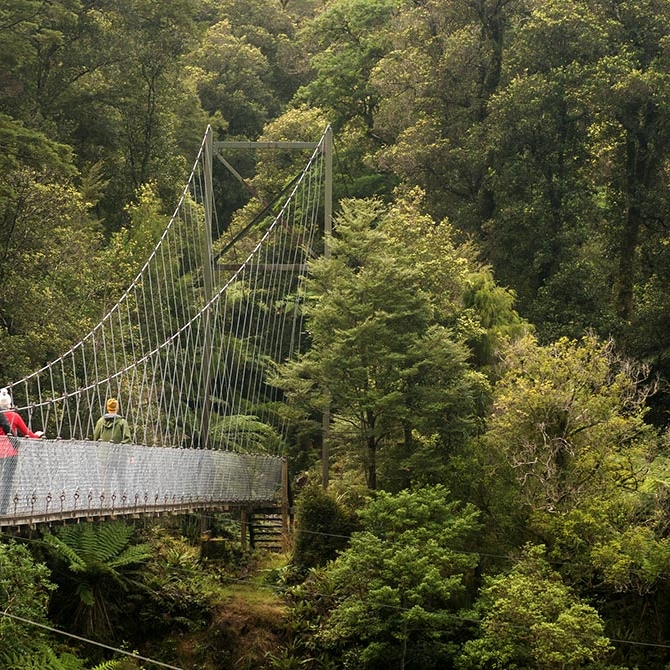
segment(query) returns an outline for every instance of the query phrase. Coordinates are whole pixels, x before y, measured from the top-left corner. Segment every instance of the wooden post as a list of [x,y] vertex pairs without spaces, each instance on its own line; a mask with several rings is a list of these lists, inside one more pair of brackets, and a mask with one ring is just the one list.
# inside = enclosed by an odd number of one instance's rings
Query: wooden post
[[248,513],[248,523],[247,523],[249,534],[249,545],[252,550],[256,548],[256,539],[254,527],[254,512],[253,508],[249,508]]
[[282,551],[284,552],[288,551],[289,547],[290,519],[289,521],[290,509],[289,493],[288,470],[288,463],[286,459],[283,459],[282,464]]
[[329,462],[330,452],[329,448],[330,434],[330,405],[328,401],[322,413],[322,447],[321,452],[322,487],[325,491],[328,487],[329,479]]
[[240,539],[241,547],[242,551],[246,551],[247,547],[247,512],[246,508],[242,508],[241,513],[240,527],[241,535]]

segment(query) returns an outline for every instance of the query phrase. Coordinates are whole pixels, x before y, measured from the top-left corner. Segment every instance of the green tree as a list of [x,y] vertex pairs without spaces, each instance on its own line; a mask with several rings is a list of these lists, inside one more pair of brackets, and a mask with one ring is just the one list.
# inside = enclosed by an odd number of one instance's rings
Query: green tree
[[[595,176],[601,194],[607,222],[605,233],[612,281],[611,306],[621,320],[618,338],[632,355],[655,364],[664,378],[668,376],[667,351],[667,330],[665,326],[668,266],[666,253],[667,237],[664,221],[668,206],[668,148],[670,144],[670,108],[667,95],[670,66],[667,51],[667,37],[670,24],[670,10],[665,4],[625,2],[620,11],[604,5],[611,25],[612,45],[610,56],[598,62],[598,86],[594,86],[594,104],[601,112],[594,130],[594,152],[602,169]],[[667,425],[668,394],[664,392],[654,401],[658,408],[654,418],[660,425]]]
[[213,117],[222,116],[219,122],[230,135],[254,138],[258,136],[269,117],[274,101],[270,85],[269,62],[260,49],[249,43],[246,37],[237,37],[228,21],[222,21],[209,29],[200,47],[189,55],[189,59],[193,64],[189,73],[195,82],[202,105]]
[[438,322],[453,329],[471,347],[476,365],[489,371],[505,343],[519,338],[532,328],[516,311],[516,294],[496,282],[492,268],[481,264],[479,249],[470,241],[458,244],[459,235],[454,225],[447,220],[437,223],[426,211],[426,195],[421,189],[400,187],[396,190],[387,227],[390,236],[402,251],[403,260],[419,272],[419,281],[429,297]]
[[[565,2],[461,2],[409,4],[400,8],[389,40],[391,45],[370,73],[369,84],[380,96],[373,133],[381,140],[374,163],[378,170],[392,171],[403,183],[425,187],[430,210],[438,219],[446,215],[461,229],[475,234],[486,262],[491,262],[498,281],[515,289],[521,314],[537,325],[541,337],[548,341],[559,336],[579,337],[592,327],[602,334],[623,337],[649,360],[658,353],[666,359],[663,282],[667,274],[663,219],[667,206],[668,107],[665,93],[669,66],[664,42],[669,21],[667,7],[645,2],[616,5],[589,0]],[[655,352],[645,336],[650,324],[660,333]]]
[[[197,149],[197,144],[203,133],[205,119],[192,100],[193,94],[181,75],[181,57],[196,44],[199,28],[196,23],[193,3],[186,0],[174,0],[159,5],[145,0],[128,0],[128,3],[115,4],[108,17],[117,29],[119,40],[114,42],[125,58],[107,74],[108,88],[102,111],[113,123],[112,143],[105,148],[106,171],[113,179],[106,193],[105,204],[118,223],[118,202],[129,203],[138,188],[148,181],[154,181],[162,198],[167,202],[175,202],[182,187],[187,164],[184,154],[191,160]],[[202,124],[197,131],[189,127],[190,123]]]
[[463,551],[477,529],[477,513],[473,507],[455,502],[444,487],[436,486],[393,494],[377,494],[361,512],[362,530],[353,534],[350,548],[343,552],[327,570],[332,590],[333,607],[321,625],[316,639],[346,665],[363,669],[389,667],[421,669],[447,667],[453,651],[453,635],[459,626],[456,616],[465,590],[465,582],[477,563],[477,554]]
[[0,171],[5,175],[12,171],[26,168],[41,172],[45,172],[62,177],[73,176],[76,172],[73,162],[72,150],[69,146],[53,141],[41,132],[30,128],[21,122],[13,119],[8,115],[0,113],[0,141],[4,149],[0,161]]
[[89,330],[99,315],[97,309],[104,286],[98,285],[94,270],[97,253],[102,241],[98,225],[90,218],[89,209],[72,185],[56,178],[52,174],[23,168],[4,173],[0,193],[0,280],[5,288],[0,299],[0,342],[5,355],[0,366],[0,372],[5,379],[15,379],[56,358]]
[[595,609],[581,600],[563,581],[546,560],[544,546],[527,546],[516,564],[508,574],[488,578],[477,602],[477,609],[481,617],[479,637],[465,643],[458,665],[461,669],[500,670],[509,668],[558,670],[599,667],[598,663],[605,660],[612,648],[604,632],[604,623]]
[[48,625],[48,608],[50,595],[57,588],[50,579],[49,571],[46,565],[36,562],[26,547],[12,541],[0,544],[0,638],[3,642],[2,647],[19,656],[26,657],[47,653],[50,649],[48,639],[43,629],[27,625],[23,619],[44,626]]
[[[257,49],[262,53],[267,64],[268,70],[265,80],[269,95],[269,116],[273,119],[291,98],[297,87],[307,76],[307,66],[305,56],[300,44],[296,39],[296,29],[306,18],[297,6],[295,11],[287,11],[286,3],[251,2],[247,0],[227,0],[216,3],[216,11],[220,21],[228,23],[234,36]],[[300,0],[308,17],[313,16],[308,6],[315,0]]]
[[72,31],[77,22],[77,11],[81,9],[80,3],[60,2],[43,3],[38,0],[22,0],[14,3],[4,3],[0,11],[0,50],[3,58],[4,68],[2,104],[3,111],[22,121],[49,120],[54,98],[58,96],[58,87],[52,84],[57,80],[62,84],[59,74],[63,69],[63,58],[72,42]]
[[311,62],[316,74],[315,78],[297,93],[297,99],[332,110],[335,115],[334,127],[338,130],[347,125],[348,120],[358,117],[369,131],[374,127],[374,117],[380,98],[379,93],[369,85],[369,76],[375,65],[390,47],[389,31],[398,0],[338,0],[323,11],[308,25],[302,38],[309,46],[312,53]]
[[550,339],[557,331],[580,337],[590,325],[605,332],[614,317],[607,309],[609,293],[603,258],[603,242],[598,229],[601,217],[594,194],[591,147],[588,140],[595,113],[591,103],[590,89],[594,84],[597,60],[608,52],[607,27],[599,13],[580,0],[568,3],[553,2],[531,3],[532,11],[516,31],[507,49],[503,82],[491,99],[485,129],[485,142],[490,152],[491,166],[487,183],[496,203],[486,223],[485,255],[491,261],[501,282],[515,287],[525,317],[537,324],[541,334]]
[[44,542],[54,559],[54,579],[59,583],[59,590],[54,598],[53,609],[57,620],[66,621],[81,634],[107,640],[113,632],[115,619],[124,611],[125,598],[130,587],[139,588],[137,568],[151,556],[148,545],[131,543],[134,528],[122,522],[115,521],[98,524],[88,523],[61,527],[57,535],[44,533]]
[[[668,595],[665,584],[670,563],[670,546],[666,539],[667,440],[645,421],[646,400],[655,387],[647,376],[649,370],[618,354],[611,341],[603,342],[592,336],[579,342],[564,340],[542,347],[532,339],[518,342],[505,358],[507,368],[494,389],[493,412],[477,453],[482,481],[475,500],[488,513],[481,519],[489,531],[485,534],[493,552],[502,553],[531,539],[545,543],[551,559],[558,562],[562,576],[585,597],[598,599],[600,610],[615,638],[654,641],[663,639],[663,626],[657,623],[657,613],[664,610]],[[617,651],[619,662],[633,667],[663,668],[663,652],[627,647]]]
[[395,0],[340,0],[329,4],[310,21],[297,35],[299,43],[309,58],[311,79],[297,91],[292,101],[295,106],[303,105],[320,108],[333,126],[336,145],[336,171],[342,176],[334,182],[337,189],[341,189],[345,197],[383,197],[390,194],[398,179],[386,168],[378,169],[370,165],[369,158],[380,147],[380,136],[376,129],[376,117],[384,94],[371,84],[370,77],[378,62],[392,47],[391,37],[394,26],[394,18],[401,4]]
[[488,114],[488,105],[500,82],[511,27],[516,25],[524,4],[514,0],[468,2],[440,0],[429,3],[405,3],[399,9],[389,38],[391,45],[371,74],[369,86],[380,95],[379,109],[375,117],[374,135],[381,138],[373,162],[378,169],[395,173],[403,184],[417,185],[425,189],[429,210],[436,219],[447,218],[466,231],[479,231],[482,221],[487,220],[496,204],[486,181],[492,147],[481,141],[481,128]]
[[175,181],[182,182],[185,165],[182,152],[191,160],[202,136],[206,121],[193,90],[183,77],[180,56],[190,49],[198,36],[197,9],[192,1],[172,0],[159,6],[144,0],[124,0],[113,5],[102,2],[83,3],[77,2],[20,3],[16,11],[9,12],[0,40],[2,51],[2,36],[16,50],[17,56],[8,60],[7,96],[3,98],[3,111],[48,134],[51,138],[73,147],[77,164],[85,175],[93,165],[103,166],[106,183],[98,204],[100,218],[111,231],[118,228],[122,220],[122,206],[133,197],[136,188],[151,178],[158,183],[162,194],[172,202],[178,192]]
[[[324,410],[329,402],[335,419],[334,430],[343,444],[348,443],[359,450],[369,488],[377,488],[378,455],[382,448],[401,444],[406,457],[410,457],[414,448],[412,430],[434,431],[441,418],[449,416],[449,421],[466,423],[477,410],[475,399],[481,396],[485,380],[467,366],[468,350],[447,326],[436,321],[430,296],[421,285],[421,270],[405,261],[402,248],[387,234],[387,223],[395,215],[374,201],[345,201],[336,223],[337,234],[330,242],[330,256],[314,261],[308,289],[315,300],[307,313],[312,346],[299,361],[284,366],[276,383],[288,392],[289,399],[303,402],[313,409]],[[407,478],[420,477],[426,473],[412,473]]]
[[670,62],[666,53],[667,34],[670,29],[670,9],[664,5],[658,8],[652,3],[625,3],[621,11],[608,12],[607,18],[613,23],[612,34],[618,48],[599,62],[599,74],[604,80],[596,100],[604,114],[599,127],[601,141],[605,144],[610,160],[605,174],[609,196],[608,210],[616,242],[615,258],[617,267],[613,299],[617,314],[626,321],[635,314],[634,287],[647,270],[639,265],[638,254],[648,241],[654,243],[658,208],[667,208],[667,177],[665,173],[670,135],[670,106],[666,91],[670,72]]
[[580,506],[584,501],[616,488],[629,487],[644,480],[650,458],[657,445],[656,431],[645,423],[645,401],[654,386],[644,385],[645,370],[620,356],[611,341],[603,342],[592,336],[578,342],[562,339],[543,348],[530,335],[510,349],[505,361],[506,371],[494,389],[494,406],[484,441],[488,450],[499,455],[514,474],[518,484],[519,501],[529,512],[570,510]]

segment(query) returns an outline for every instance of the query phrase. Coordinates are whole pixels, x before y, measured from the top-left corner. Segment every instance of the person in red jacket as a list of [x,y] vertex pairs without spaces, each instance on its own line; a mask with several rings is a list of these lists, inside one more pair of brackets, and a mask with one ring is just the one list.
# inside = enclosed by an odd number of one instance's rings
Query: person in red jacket
[[0,412],[0,458],[3,458],[17,455],[17,452],[10,440],[9,437],[12,433],[11,430],[11,426],[8,421],[3,412]]
[[11,434],[19,437],[40,438],[44,435],[43,431],[38,431],[34,432],[28,428],[21,416],[17,412],[13,410],[13,401],[7,387],[0,390],[0,410],[9,422]]
[[0,411],[0,515],[5,515],[10,502],[11,487],[17,463],[18,452],[12,442],[12,431],[10,423],[2,411]]

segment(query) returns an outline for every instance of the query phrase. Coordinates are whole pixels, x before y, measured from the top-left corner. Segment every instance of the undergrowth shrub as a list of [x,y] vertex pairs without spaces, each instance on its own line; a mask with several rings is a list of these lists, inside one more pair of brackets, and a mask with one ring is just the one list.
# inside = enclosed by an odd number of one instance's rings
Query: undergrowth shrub
[[312,568],[322,566],[336,557],[338,553],[347,547],[351,532],[357,528],[357,520],[355,511],[346,506],[334,495],[313,483],[303,490],[297,499],[294,550],[292,556],[292,564],[298,580]]

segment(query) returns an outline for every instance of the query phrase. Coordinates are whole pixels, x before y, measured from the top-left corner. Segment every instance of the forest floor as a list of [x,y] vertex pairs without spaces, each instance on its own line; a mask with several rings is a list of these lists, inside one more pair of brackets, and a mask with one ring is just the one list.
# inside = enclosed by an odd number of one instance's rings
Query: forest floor
[[286,635],[285,610],[280,591],[267,582],[268,573],[285,565],[286,556],[266,553],[247,575],[227,584],[219,601],[213,609],[210,623],[205,629],[183,635],[177,643],[175,651],[178,666],[190,670],[254,670],[270,667],[272,658],[283,645]]

